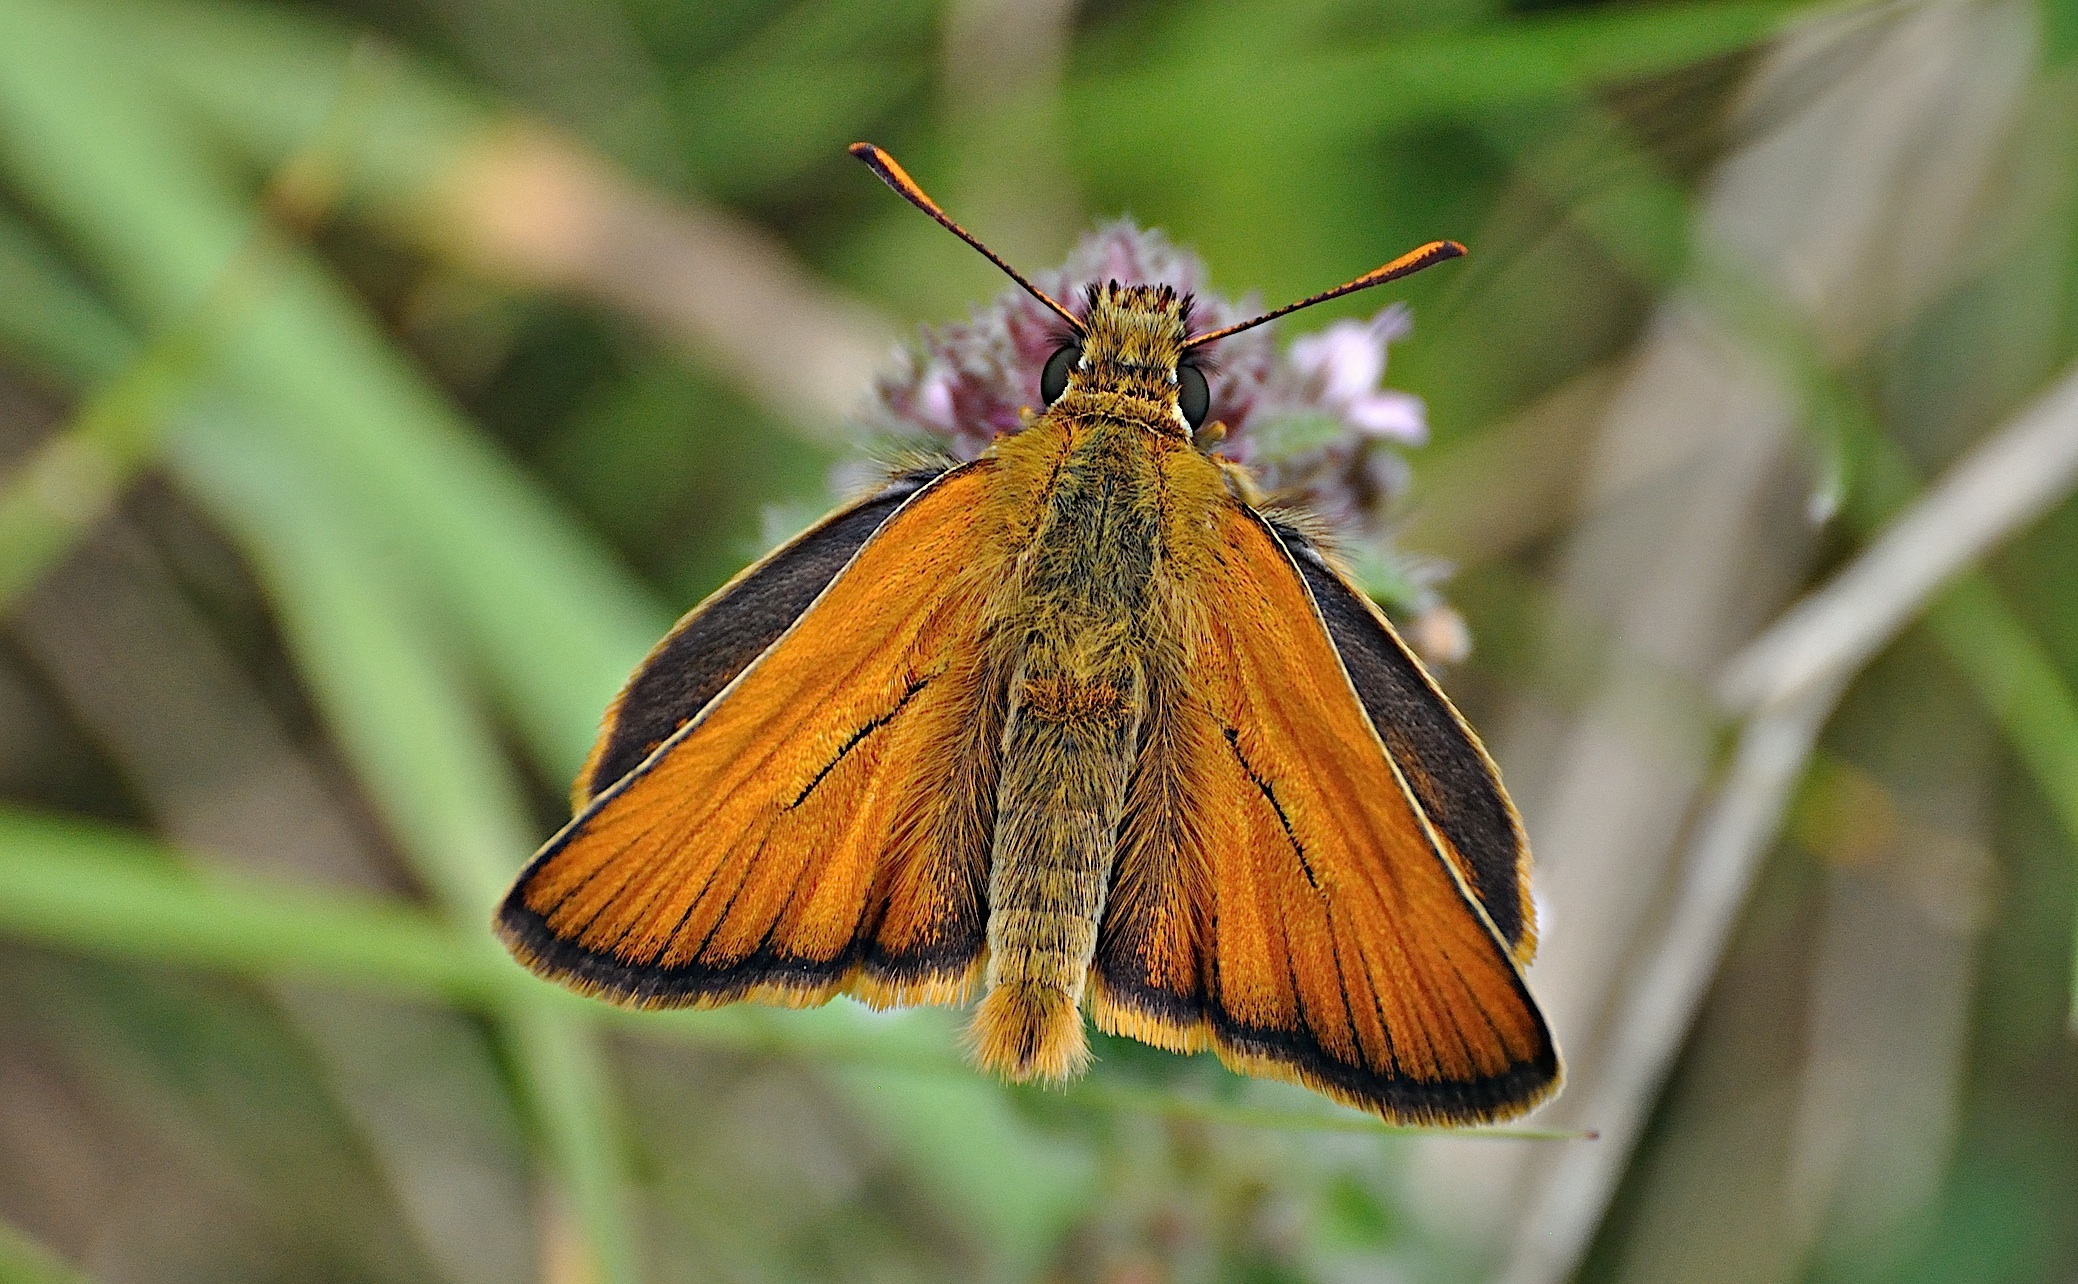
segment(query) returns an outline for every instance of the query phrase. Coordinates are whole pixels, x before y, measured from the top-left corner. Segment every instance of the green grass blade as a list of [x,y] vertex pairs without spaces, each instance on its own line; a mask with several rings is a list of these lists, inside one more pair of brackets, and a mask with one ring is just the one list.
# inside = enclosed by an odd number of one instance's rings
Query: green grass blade
[[103,29],[131,31],[154,54],[141,70],[158,89],[196,113],[261,167],[280,166],[322,136],[329,166],[350,210],[397,225],[424,215],[426,198],[450,179],[461,154],[504,118],[486,102],[454,81],[432,74],[421,64],[311,14],[241,6],[106,0],[93,6]]
[[514,992],[512,971],[420,911],[343,895],[215,880],[188,872],[175,863],[175,854],[153,840],[92,823],[42,817],[12,809],[0,810],[0,929],[57,947],[143,960],[166,960],[244,973],[302,975],[479,1005]]
[[638,1281],[643,1278],[625,1162],[626,1146],[618,1125],[617,1096],[603,1042],[590,1024],[552,1004],[530,1002],[508,1006],[505,1023],[548,1154],[555,1157],[575,1206],[570,1211],[585,1231],[598,1279],[607,1284]]
[[84,387],[98,383],[134,359],[137,344],[126,328],[58,256],[5,208],[0,208],[0,300],[0,348],[22,369],[44,376],[55,387]]
[[0,1221],[0,1282],[7,1284],[91,1284],[88,1276],[70,1265],[14,1227]]
[[[2023,624],[1985,573],[1972,572],[1959,579],[1931,608],[1927,623],[1951,664],[1964,675],[2001,730],[2017,758],[2041,792],[2062,829],[2074,860],[2078,860],[2078,702],[2047,651]],[[2074,921],[2069,1027],[2078,1033],[2078,921]]]
[[346,502],[277,437],[233,412],[207,416],[173,445],[170,463],[212,509],[226,516],[268,589],[293,655],[325,719],[419,872],[468,931],[485,933],[493,907],[534,840],[520,788],[483,720],[415,585],[386,567],[383,552],[350,517]]
[[192,390],[196,355],[192,344],[163,343],[83,405],[71,422],[40,446],[0,484],[0,611],[51,568],[83,533],[93,528],[107,513],[135,475],[156,453],[160,428]]
[[[575,772],[604,704],[668,618],[619,566],[489,444],[470,432],[423,377],[387,343],[367,312],[307,256],[291,255],[244,314],[210,340],[221,384],[270,410],[269,427],[350,492],[358,520],[385,533],[451,617],[508,713],[549,772]],[[0,164],[108,279],[119,282],[139,330],[162,331],[190,316],[253,233],[258,217],[247,201],[209,181],[216,168],[181,126],[187,118],[146,93],[152,78],[104,33],[57,6],[0,3]]]
[[[205,489],[218,511],[234,515],[284,626],[290,647],[334,732],[415,864],[463,925],[469,950],[489,953],[488,918],[530,840],[519,786],[403,585],[391,582],[333,496],[269,435],[237,431],[225,416],[193,430],[178,447],[183,474]],[[598,1269],[606,1284],[630,1284],[639,1278],[621,1149],[607,1124],[612,1093],[598,1036],[576,1013],[530,996],[505,1007],[505,1028],[516,1049],[524,1083]]]
[[[93,393],[68,424],[35,451],[27,463],[0,488],[0,608],[47,570],[78,537],[100,521],[136,473],[156,457],[164,427],[193,393],[205,375],[211,334],[232,322],[269,275],[274,247],[262,227],[229,263],[190,316],[167,330],[117,376]],[[67,323],[91,325],[90,333],[56,333],[81,366],[95,365],[132,346],[118,323],[69,283],[46,277],[44,294],[58,314],[36,330],[44,334]]]
[[[892,40],[928,51],[935,6],[899,0],[880,14],[827,15],[803,7],[709,64],[675,90],[675,116],[697,124],[672,156],[710,193],[729,196],[793,175],[840,154],[861,119],[873,119],[928,81],[926,60],[883,52]],[[336,82],[357,44],[352,33],[289,15],[199,5],[112,0],[103,11],[161,52],[158,68],[179,91],[261,159],[286,156],[322,117],[325,89]],[[491,123],[491,112],[459,85],[393,60],[382,107],[366,116],[349,153],[349,183],[373,211],[391,219],[407,213],[450,176],[455,154]],[[819,86],[812,96],[798,92],[804,82]]]
[[288,886],[263,886],[193,873],[180,853],[149,837],[99,824],[0,807],[0,932],[58,948],[144,963],[169,962],[258,977],[304,977],[383,993],[445,1001],[490,1011],[521,1001],[555,1004],[651,1037],[774,1056],[788,1056],[925,1075],[971,1074],[953,1050],[952,1030],[941,1014],[869,1015],[846,1003],[795,1013],[746,1006],[708,1012],[640,1012],[608,1007],[532,977],[500,951],[418,908],[353,895]]

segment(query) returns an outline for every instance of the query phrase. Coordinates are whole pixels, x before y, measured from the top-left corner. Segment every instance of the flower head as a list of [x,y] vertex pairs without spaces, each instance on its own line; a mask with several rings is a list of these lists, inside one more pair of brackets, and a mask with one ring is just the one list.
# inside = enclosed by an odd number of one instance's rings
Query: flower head
[[[1394,448],[1426,440],[1425,409],[1420,397],[1382,387],[1389,345],[1409,332],[1411,315],[1396,303],[1366,322],[1340,321],[1279,351],[1266,325],[1220,341],[1210,366],[1211,420],[1227,430],[1216,452],[1248,467],[1271,496],[1309,508],[1336,530],[1361,562],[1386,561],[1393,572],[1388,596],[1419,610],[1436,604],[1432,572],[1390,552],[1383,523],[1387,506],[1404,489],[1408,471]],[[1013,284],[964,322],[924,328],[897,368],[878,383],[872,417],[879,427],[907,436],[922,435],[959,460],[977,457],[996,436],[1022,430],[1022,410],[1041,406],[1040,377],[1046,360],[1066,338],[1059,318]],[[1192,319],[1202,332],[1260,314],[1258,299],[1233,301],[1207,290],[1204,263],[1160,234],[1122,219],[1086,234],[1060,269],[1035,274],[1035,284],[1057,299],[1076,298],[1089,283],[1168,284],[1193,297]]]
[[[925,433],[962,461],[977,456],[995,436],[1022,429],[1021,409],[1041,406],[1040,375],[1046,360],[1065,338],[1061,321],[1036,300],[1012,285],[964,322],[924,328],[916,344],[901,353],[901,368],[881,380],[876,390],[881,427]],[[1166,283],[1198,296],[1193,315],[1213,325],[1245,319],[1244,308],[1203,292],[1204,268],[1198,258],[1173,246],[1160,232],[1142,230],[1122,219],[1086,235],[1060,269],[1035,274],[1035,284],[1056,298],[1074,298],[1087,283],[1114,280],[1131,284]],[[1267,336],[1253,332],[1221,346],[1221,379],[1215,382],[1212,414],[1232,427],[1247,416],[1270,365],[1271,345]]]

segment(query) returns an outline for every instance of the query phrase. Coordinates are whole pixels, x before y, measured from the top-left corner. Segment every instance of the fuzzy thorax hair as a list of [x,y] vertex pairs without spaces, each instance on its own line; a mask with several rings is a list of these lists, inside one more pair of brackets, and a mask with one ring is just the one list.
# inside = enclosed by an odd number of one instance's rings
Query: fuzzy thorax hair
[[1125,284],[1114,280],[1087,290],[1081,360],[1071,373],[1061,410],[1070,417],[1083,412],[1084,399],[1101,398],[1103,405],[1089,405],[1087,410],[1116,415],[1127,408],[1119,402],[1134,403],[1128,415],[1167,435],[1188,435],[1190,430],[1177,407],[1177,369],[1189,331],[1190,298],[1168,285]]

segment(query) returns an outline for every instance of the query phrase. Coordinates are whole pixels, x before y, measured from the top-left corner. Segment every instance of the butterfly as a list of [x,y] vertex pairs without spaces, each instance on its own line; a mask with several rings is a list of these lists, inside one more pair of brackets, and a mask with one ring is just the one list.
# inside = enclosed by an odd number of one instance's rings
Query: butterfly
[[1211,1049],[1234,1070],[1297,1082],[1393,1122],[1461,1125],[1518,1116],[1558,1087],[1557,1048],[1522,975],[1536,944],[1521,821],[1478,739],[1380,613],[1304,524],[1263,505],[1247,472],[1208,448],[1206,350],[1235,332],[1463,254],[1455,242],[1433,242],[1341,287],[1221,330],[1192,332],[1189,298],[1166,286],[1093,284],[1075,311],[1048,296],[945,214],[886,152],[863,142],[850,150],[895,191],[986,256],[1060,320],[1060,344],[1041,372],[1044,407],[973,460],[905,471],[748,568],[686,615],[642,663],[612,706],[574,790],[575,816],[527,865],[497,913],[496,930],[522,964],[574,989],[631,1007],[709,1006],[745,1000],[806,1007],[846,993],[874,1006],[963,1003],[981,992],[968,1035],[978,1064],[1016,1081],[1073,1077],[1091,1060],[1083,1008],[1101,1029],[1182,1053]]

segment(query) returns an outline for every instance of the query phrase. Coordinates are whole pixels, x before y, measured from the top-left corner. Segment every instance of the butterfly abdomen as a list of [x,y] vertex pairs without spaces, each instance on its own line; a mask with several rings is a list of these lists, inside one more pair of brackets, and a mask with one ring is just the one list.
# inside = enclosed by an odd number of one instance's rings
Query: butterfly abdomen
[[1003,452],[1006,467],[1043,466],[1050,484],[1037,526],[1022,556],[1020,607],[1007,635],[1015,646],[992,843],[989,895],[987,992],[975,1019],[971,1036],[979,1062],[1013,1078],[1062,1078],[1081,1070],[1088,1057],[1080,1006],[1101,919],[1145,707],[1146,632],[1160,511],[1144,428],[1100,420],[1059,427],[1062,435],[1040,434]]
[[1140,720],[1140,682],[1132,671],[1076,675],[1051,667],[1021,674],[1014,687],[1000,784],[990,892],[988,992],[975,1019],[973,1039],[981,1063],[1015,1078],[1061,1078],[1081,1070],[1088,1057],[1079,1005],[1096,941]]

